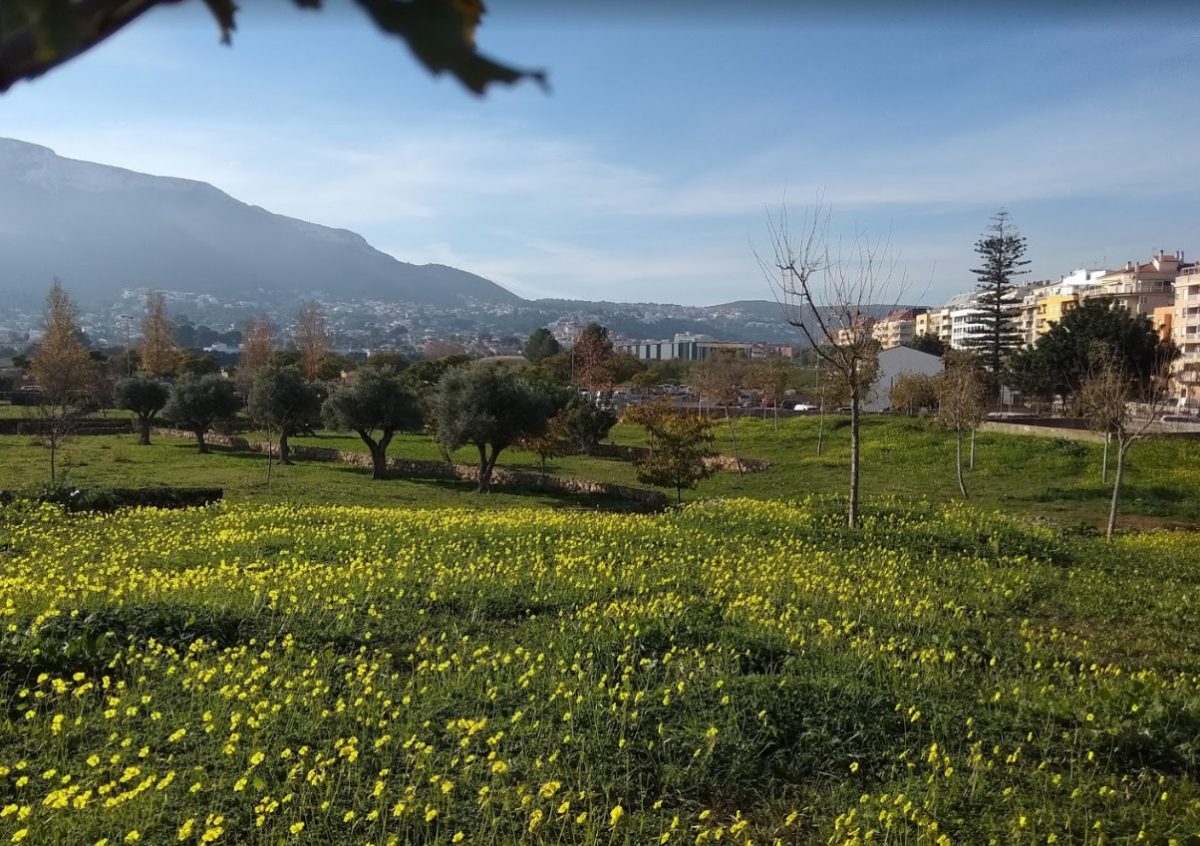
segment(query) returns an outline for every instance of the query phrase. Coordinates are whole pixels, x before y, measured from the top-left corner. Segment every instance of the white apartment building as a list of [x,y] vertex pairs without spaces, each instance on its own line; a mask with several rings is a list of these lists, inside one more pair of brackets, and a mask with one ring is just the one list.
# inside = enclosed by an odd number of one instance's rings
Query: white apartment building
[[1172,324],[1172,336],[1181,353],[1174,365],[1178,397],[1190,408],[1200,408],[1200,264],[1192,264],[1181,271],[1174,282],[1174,312]]

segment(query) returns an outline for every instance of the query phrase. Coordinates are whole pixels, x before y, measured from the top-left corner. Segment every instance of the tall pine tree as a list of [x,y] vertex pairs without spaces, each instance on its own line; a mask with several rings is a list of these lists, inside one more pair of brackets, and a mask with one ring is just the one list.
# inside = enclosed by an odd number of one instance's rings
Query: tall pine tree
[[993,223],[975,244],[975,250],[982,260],[980,267],[971,270],[977,277],[978,296],[977,301],[981,314],[976,318],[981,329],[966,339],[966,347],[978,352],[991,377],[993,395],[998,394],[1002,368],[1009,354],[1022,344],[1016,324],[1020,303],[1013,293],[1016,287],[1013,278],[1029,272],[1020,268],[1031,263],[1023,258],[1026,250],[1026,240],[1017,231],[1011,222],[1007,211],[1001,210],[993,218]]

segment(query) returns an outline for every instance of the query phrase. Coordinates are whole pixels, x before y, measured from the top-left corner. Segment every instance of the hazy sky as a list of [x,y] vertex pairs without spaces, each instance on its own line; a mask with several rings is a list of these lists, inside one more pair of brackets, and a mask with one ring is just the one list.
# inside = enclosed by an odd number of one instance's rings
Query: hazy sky
[[918,297],[933,303],[971,285],[972,245],[997,207],[1005,206],[1029,242],[1032,278],[1054,278],[1081,264],[1115,266],[1160,248],[1200,254],[1200,4],[1094,2],[1063,5],[1011,2],[993,14],[960,11],[967,3],[819,6],[781,2],[663,3],[653,15],[635,11],[646,3],[493,2],[478,36],[481,50],[505,61],[549,70],[551,95],[528,83],[475,99],[449,78],[431,79],[399,42],[384,38],[350,7],[300,14],[284,0],[246,0],[232,49],[219,46],[215,27],[198,1],[155,11],[101,47],[34,83],[20,84],[0,98],[0,134],[50,146],[62,155],[210,182],[243,201],[307,220],[357,230],[376,246],[406,261],[450,263],[496,280],[522,295],[701,304],[771,296],[752,253],[766,246],[764,213],[786,199],[796,216],[822,192],[834,212],[835,231],[890,235]]

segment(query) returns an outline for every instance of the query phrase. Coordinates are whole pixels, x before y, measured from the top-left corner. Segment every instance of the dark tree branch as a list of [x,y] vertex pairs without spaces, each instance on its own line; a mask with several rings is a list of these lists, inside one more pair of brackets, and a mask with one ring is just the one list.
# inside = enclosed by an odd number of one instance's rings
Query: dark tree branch
[[[91,49],[157,5],[175,4],[183,0],[0,0],[0,93],[9,89],[16,82],[35,78]],[[435,75],[448,72],[473,93],[481,96],[492,83],[512,84],[529,78],[548,91],[548,83],[545,71],[520,69],[499,63],[477,52],[474,34],[484,10],[483,3],[458,0],[355,0],[355,4],[383,31],[402,39],[419,62]],[[236,4],[231,0],[203,0],[219,25],[222,43],[229,43],[235,26]],[[319,9],[324,0],[291,0],[299,8]]]

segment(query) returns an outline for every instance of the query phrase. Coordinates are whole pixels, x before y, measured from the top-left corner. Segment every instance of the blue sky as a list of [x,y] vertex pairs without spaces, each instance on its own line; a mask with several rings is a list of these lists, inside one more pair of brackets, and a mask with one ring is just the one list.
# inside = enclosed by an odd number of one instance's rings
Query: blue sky
[[1200,3],[1050,5],[1015,2],[1001,13],[938,12],[936,4],[797,8],[789,3],[665,3],[649,16],[632,0],[603,5],[494,0],[478,36],[482,51],[511,63],[548,68],[553,89],[549,97],[531,83],[473,98],[449,78],[431,79],[400,43],[385,38],[345,4],[317,14],[291,11],[283,0],[246,2],[232,49],[219,46],[216,29],[199,2],[155,11],[94,51],[33,83],[20,84],[0,99],[0,134],[47,145],[63,155],[212,183],[243,201],[319,223],[350,228],[402,261],[450,263],[496,280],[522,295],[705,304],[771,297],[752,252],[766,247],[765,214],[786,199],[796,216],[823,193],[837,233],[890,234],[914,298],[934,303],[972,285],[973,243],[998,207],[1006,207],[1029,242],[1032,278],[1053,278],[1081,264],[1115,266],[1160,248],[1200,255]]

